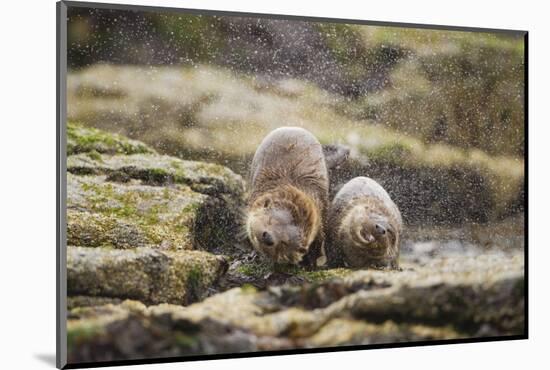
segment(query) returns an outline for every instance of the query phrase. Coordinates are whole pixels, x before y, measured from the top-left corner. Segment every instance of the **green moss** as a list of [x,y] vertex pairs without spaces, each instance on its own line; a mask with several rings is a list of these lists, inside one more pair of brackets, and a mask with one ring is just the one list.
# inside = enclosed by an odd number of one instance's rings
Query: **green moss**
[[[111,248],[115,247],[114,238],[118,238],[117,248],[127,248],[136,247],[141,242],[138,235],[135,235],[137,230],[122,226],[118,218],[95,213],[80,212],[69,210],[67,217],[68,224],[67,233],[67,241],[68,245],[92,247],[96,247]],[[122,228],[125,230],[125,240],[118,235]]]
[[67,155],[82,153],[92,153],[90,158],[97,157],[97,153],[118,154],[124,154],[155,153],[155,151],[143,143],[129,139],[120,135],[109,133],[93,128],[89,128],[75,123],[69,122],[67,126]]
[[170,190],[168,188],[164,188],[163,191],[163,197],[165,200],[169,200],[171,199]]
[[[198,212],[201,199],[196,197],[192,197],[194,193],[187,194],[186,188],[181,187],[160,189],[155,187],[150,191],[140,188],[129,190],[126,186],[110,183],[97,183],[90,181],[82,181],[83,177],[78,176],[74,179],[79,181],[79,185],[85,193],[86,207],[89,212],[79,212],[77,216],[70,218],[68,231],[70,239],[74,245],[128,248],[131,240],[138,244],[134,246],[155,245],[163,244],[173,249],[186,249],[192,247],[192,238],[191,227]],[[172,202],[177,196],[181,201],[189,202],[181,208],[171,209]]]
[[353,270],[342,268],[324,270],[308,271],[298,266],[286,264],[272,264],[265,262],[257,262],[253,263],[241,264],[236,270],[238,273],[255,278],[260,278],[271,272],[282,273],[302,277],[310,282],[317,283],[336,278],[343,278],[353,272]]
[[198,203],[191,203],[185,207],[182,211],[184,213],[194,213],[200,208],[200,204]]
[[265,275],[271,271],[271,266],[267,263],[258,262],[254,263],[244,263],[236,268],[237,272],[250,277],[261,277]]
[[189,270],[187,279],[188,277],[187,283],[188,281],[188,285],[191,289],[195,290],[199,289],[202,284],[203,278],[203,273],[200,267],[201,266],[194,266]]
[[202,171],[208,174],[216,176],[225,176],[227,173],[227,168],[223,166],[215,164],[209,163],[202,163],[198,162],[195,167],[196,170]]
[[174,335],[174,343],[179,347],[186,349],[192,348],[199,344],[199,340],[196,337],[179,332]]
[[353,270],[342,268],[337,268],[335,269],[322,270],[312,271],[301,271],[300,275],[304,277],[309,281],[314,283],[318,283],[333,279],[340,279],[345,277],[351,274]]
[[93,323],[89,323],[84,321],[79,325],[74,326],[68,328],[67,333],[67,345],[69,350],[73,348],[81,343],[92,340],[103,334],[104,334],[104,327],[100,325],[96,325]]
[[258,292],[257,288],[251,284],[246,283],[241,286],[241,291],[245,294],[254,294]]
[[394,164],[401,164],[406,162],[410,156],[412,152],[410,146],[405,143],[397,141],[398,142],[390,142],[374,147],[369,148],[365,152],[368,159],[373,160],[388,162]]
[[167,171],[163,169],[159,168],[150,168],[140,172],[140,178],[144,181],[148,183],[159,184],[163,184],[167,182],[174,177]]
[[87,155],[90,159],[97,160],[97,161],[102,162],[102,158],[100,154],[95,150],[93,150],[89,152],[88,151]]
[[178,161],[172,161],[171,163],[170,161],[170,166],[175,169],[180,169],[181,167],[180,162]]

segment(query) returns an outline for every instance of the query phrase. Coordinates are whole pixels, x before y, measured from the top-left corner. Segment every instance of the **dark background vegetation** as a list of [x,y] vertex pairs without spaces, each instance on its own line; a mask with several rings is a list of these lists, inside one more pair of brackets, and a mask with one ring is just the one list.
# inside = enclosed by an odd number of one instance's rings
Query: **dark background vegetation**
[[[524,147],[523,122],[523,37],[519,35],[420,30],[250,18],[243,18],[76,8],[71,8],[69,14],[69,68],[81,68],[98,62],[146,65],[195,65],[199,63],[211,63],[247,73],[259,74],[274,78],[291,76],[313,81],[323,88],[350,98],[359,104],[347,113],[361,118],[374,118],[407,132],[420,135],[426,140],[480,148],[495,154],[522,155]],[[429,101],[423,101],[420,92],[413,91],[391,104],[391,108],[380,111],[368,104],[360,104],[366,96],[396,86],[390,75],[398,66],[407,63],[415,66],[408,77],[412,80],[424,79],[431,89]],[[418,122],[416,111],[425,122]]]

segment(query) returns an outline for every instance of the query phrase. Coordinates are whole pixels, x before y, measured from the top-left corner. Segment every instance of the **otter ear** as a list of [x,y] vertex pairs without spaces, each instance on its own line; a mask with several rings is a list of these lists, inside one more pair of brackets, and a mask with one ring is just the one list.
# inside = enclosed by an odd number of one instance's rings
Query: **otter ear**
[[346,162],[349,156],[350,151],[348,147],[338,144],[327,145],[322,145],[323,155],[324,153],[325,161],[326,165],[329,170],[337,167]]

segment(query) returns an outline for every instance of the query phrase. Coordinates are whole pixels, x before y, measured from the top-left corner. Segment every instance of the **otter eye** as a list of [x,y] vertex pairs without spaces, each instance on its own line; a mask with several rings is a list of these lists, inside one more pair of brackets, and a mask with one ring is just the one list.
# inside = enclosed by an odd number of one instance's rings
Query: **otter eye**
[[264,203],[264,208],[265,208],[269,207],[270,203],[269,199],[268,201],[267,199]]

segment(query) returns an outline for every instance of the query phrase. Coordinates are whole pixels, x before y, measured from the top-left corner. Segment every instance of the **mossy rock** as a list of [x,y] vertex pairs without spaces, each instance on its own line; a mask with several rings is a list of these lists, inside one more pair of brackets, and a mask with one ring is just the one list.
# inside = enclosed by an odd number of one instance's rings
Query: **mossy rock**
[[225,167],[216,164],[194,161],[187,161],[172,157],[153,154],[139,154],[127,156],[115,155],[97,155],[94,159],[85,153],[68,157],[67,164],[68,173],[81,174],[106,175],[110,181],[124,183],[132,179],[141,181],[146,184],[161,186],[176,184],[186,185],[196,192],[219,196],[228,195],[236,197],[241,197],[244,191],[244,183],[241,177]]
[[[174,157],[158,155],[153,151],[138,152],[127,154],[100,149],[94,151],[70,155],[67,160],[68,207],[68,241],[70,245],[90,247],[105,247],[123,249],[139,247],[153,247],[165,250],[202,249],[225,253],[234,248],[241,227],[240,220],[244,191],[244,183],[241,177],[225,167],[216,164],[182,160]],[[95,129],[90,129],[69,125],[80,133],[79,140],[86,142],[96,142],[95,137],[102,137],[102,142],[115,143],[115,149],[127,145],[125,138]],[[147,148],[143,143],[128,141],[132,146]]]
[[343,101],[337,109],[343,114],[358,120],[368,119],[411,135],[430,143],[445,143],[464,148],[476,148],[495,155],[524,155],[524,54],[523,35],[476,34],[439,30],[418,30],[402,28],[328,24],[319,26],[325,33],[327,43],[341,60],[342,67],[346,68],[356,94],[356,99]]
[[[211,203],[208,196],[194,192],[186,186],[161,187],[144,185],[135,182],[123,184],[105,181],[105,176],[76,176],[68,173],[68,182],[67,218],[68,224],[67,235],[69,245],[89,247],[105,247],[125,249],[148,246],[171,250],[199,248],[194,231],[201,217],[199,210],[206,210],[207,204]],[[210,209],[214,212],[224,212],[219,209]]]
[[329,321],[316,333],[308,340],[314,347],[331,347],[343,345],[362,345],[386,343],[425,341],[447,339],[445,340],[460,338],[462,335],[450,326],[442,326],[442,327],[417,324],[399,324],[389,320],[379,324],[368,323],[363,321],[340,318],[336,318]]
[[69,311],[77,308],[81,308],[99,306],[103,306],[109,304],[118,304],[122,303],[123,299],[119,298],[105,297],[92,296],[79,295],[75,296],[67,296],[67,308]]
[[120,135],[112,134],[92,128],[87,127],[74,123],[69,123],[67,127],[67,154],[69,155],[81,153],[85,153],[92,158],[97,158],[97,153],[120,154],[124,154],[128,155],[142,153],[155,153],[155,150],[144,144],[138,141],[132,140]]
[[208,290],[225,271],[226,263],[224,259],[206,252],[196,251],[164,252],[148,248],[138,248],[130,250],[116,250],[112,249],[75,247],[69,246],[67,252],[67,266],[68,296],[89,296],[115,298],[127,298],[136,299],[149,304],[168,303],[174,303],[185,305],[198,300],[207,295]]
[[[164,356],[170,351],[173,355],[183,355],[304,348],[361,344],[374,344],[523,334],[524,328],[523,254],[508,254],[496,253],[479,256],[463,256],[454,258],[434,257],[412,266],[405,264],[403,271],[357,271],[340,278],[294,286],[287,285],[260,290],[247,286],[226,291],[189,306],[167,304],[145,307],[133,302],[72,310],[68,326],[71,345],[68,356],[74,361],[93,361],[99,359],[130,359],[142,354]],[[163,338],[163,346],[157,346],[157,337]],[[145,351],[124,351],[129,348]],[[98,350],[107,347],[108,352]]]

